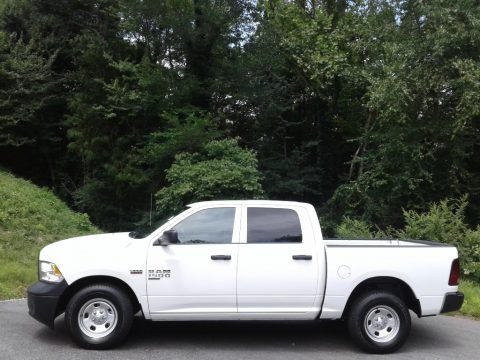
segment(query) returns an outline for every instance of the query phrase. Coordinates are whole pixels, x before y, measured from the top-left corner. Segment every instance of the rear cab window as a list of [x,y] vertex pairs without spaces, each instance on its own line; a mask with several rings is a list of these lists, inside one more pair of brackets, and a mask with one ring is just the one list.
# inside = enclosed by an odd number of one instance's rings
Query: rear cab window
[[247,210],[247,243],[302,243],[302,230],[298,213],[294,210],[286,208],[248,207]]

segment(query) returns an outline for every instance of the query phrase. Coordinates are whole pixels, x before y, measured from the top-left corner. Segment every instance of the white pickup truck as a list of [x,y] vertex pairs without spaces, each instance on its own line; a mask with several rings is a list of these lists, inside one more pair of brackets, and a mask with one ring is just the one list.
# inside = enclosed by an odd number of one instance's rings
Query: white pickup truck
[[125,339],[132,325],[134,314],[140,311],[146,319],[157,321],[199,320],[303,320],[344,319],[354,341],[365,350],[374,353],[393,352],[404,343],[411,329],[410,310],[421,318],[459,309],[463,302],[463,294],[458,292],[459,262],[456,248],[445,244],[423,241],[377,240],[324,240],[316,212],[311,204],[292,202],[251,200],[246,201],[212,201],[193,204],[185,211],[148,231],[93,235],[60,241],[42,248],[39,258],[39,281],[28,289],[28,312],[37,320],[52,327],[57,316],[65,311],[65,322],[74,340],[82,347],[92,349],[111,348]]

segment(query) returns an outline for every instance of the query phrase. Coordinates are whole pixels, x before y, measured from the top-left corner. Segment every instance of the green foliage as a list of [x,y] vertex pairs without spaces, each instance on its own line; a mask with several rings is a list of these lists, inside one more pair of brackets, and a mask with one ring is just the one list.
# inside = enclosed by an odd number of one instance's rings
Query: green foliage
[[41,113],[54,99],[56,88],[60,85],[51,69],[56,53],[47,58],[42,57],[35,48],[33,40],[26,44],[21,40],[17,41],[9,40],[4,36],[0,36],[0,146],[8,146],[15,147],[34,142],[51,141],[54,136],[48,132],[50,124],[45,124]]
[[156,195],[158,209],[165,213],[177,212],[188,203],[207,200],[257,198],[262,197],[263,191],[260,183],[261,175],[257,169],[257,161],[253,151],[242,149],[239,145],[237,139],[227,139],[223,140],[216,140],[206,143],[198,153],[182,153],[177,155],[173,164],[167,171],[167,178],[169,185],[160,190]]
[[[199,149],[207,142],[219,137],[221,133],[216,127],[208,116],[192,111],[188,113],[188,109],[184,114],[163,114],[164,121],[167,125],[164,131],[156,131],[149,134],[146,138],[143,146],[139,147],[131,156],[128,166],[124,171],[125,176],[130,176],[131,183],[135,183],[141,186],[147,184],[150,189],[165,183],[165,168],[171,164],[176,154],[180,152],[193,152]],[[141,174],[135,170],[139,168],[145,169]]]
[[427,212],[423,213],[419,213],[415,211],[404,211],[405,227],[398,231],[398,237],[406,239],[415,239],[434,240],[455,245],[458,249],[464,274],[480,282],[480,226],[474,230],[469,229],[465,221],[464,213],[468,204],[465,196],[458,200],[444,200],[437,204],[432,204]]
[[414,210],[403,211],[404,221],[404,227],[399,229],[388,228],[384,231],[378,230],[374,231],[372,226],[368,223],[364,221],[345,217],[336,229],[336,235],[343,238],[364,238],[368,239],[386,237],[393,237],[401,239],[410,239],[431,240],[454,245],[457,247],[462,266],[462,271],[469,278],[480,282],[480,227],[471,230],[465,220],[465,210],[468,205],[466,196],[456,200],[443,200],[439,203],[433,203],[426,212],[418,212]]
[[[310,202],[321,212],[323,228],[333,232],[340,218],[361,219],[370,227],[346,219],[338,231],[377,236],[380,228],[392,235],[405,224],[401,208],[415,211],[409,215],[426,213],[431,203],[467,194],[470,201],[462,213],[470,227],[463,230],[466,248],[475,249],[480,212],[480,60],[480,8],[475,0],[403,1],[377,0],[372,1],[194,0],[0,0],[0,164],[38,184],[49,187],[70,204],[88,214],[94,223],[107,230],[124,230],[149,214],[152,195],[172,185],[165,170],[177,168],[176,154],[188,152],[195,161],[204,161],[206,144],[216,139],[237,138],[240,145],[255,151],[265,197]],[[434,231],[417,228],[418,236],[441,236]],[[194,197],[187,188],[178,195]],[[206,198],[217,195],[206,189]]]
[[475,318],[480,318],[480,288],[479,284],[471,281],[465,280],[461,280],[459,286],[460,291],[464,293],[465,298],[462,307],[459,312],[464,315],[471,316]]
[[[215,124],[209,115],[192,107],[178,108],[164,95],[168,92],[169,78],[167,71],[155,65],[145,56],[138,65],[127,61],[117,61],[108,55],[103,55],[104,69],[117,77],[97,78],[94,83],[87,78],[80,79],[91,91],[79,93],[71,99],[70,106],[72,113],[69,117],[69,126],[70,147],[82,160],[83,170],[88,177],[86,182],[73,191],[78,208],[89,213],[96,223],[107,229],[115,229],[130,226],[138,220],[148,208],[151,194],[156,192],[165,182],[165,170],[172,162],[175,154],[182,151],[196,151],[204,142],[219,136]],[[96,69],[91,69],[89,64],[85,66],[85,76],[93,71],[95,76],[99,76]],[[100,208],[96,205],[100,198],[104,206]]]
[[406,239],[429,239],[447,243],[451,243],[455,244],[460,241],[467,230],[467,226],[464,221],[464,212],[468,203],[465,196],[457,200],[443,200],[439,203],[432,204],[427,212],[421,213],[411,210],[403,212],[405,223],[404,229],[398,231],[399,238]]
[[[225,100],[228,104],[227,110],[232,109],[227,115],[233,120],[231,127],[235,135],[240,135],[247,144],[257,150],[261,172],[265,175],[264,185],[268,198],[300,200],[321,204],[331,196],[350,152],[337,137],[342,129],[338,126],[340,122],[356,121],[357,115],[347,119],[342,102],[345,88],[338,74],[343,71],[346,57],[339,44],[340,39],[329,14],[319,2],[316,9],[307,9],[297,2],[268,1],[258,3],[258,26],[246,48],[246,54],[237,75],[241,78],[233,89],[231,97]],[[358,110],[350,100],[348,106],[352,112]]]
[[292,62],[318,94],[325,95],[323,91],[332,91],[335,79],[344,71],[347,64],[347,53],[341,48],[342,34],[333,22],[332,16],[325,10],[319,9],[313,13],[292,3],[278,5],[272,13],[271,25],[275,31],[281,32],[280,45]]
[[[238,27],[247,12],[248,2],[232,0],[219,2],[203,1],[118,1],[122,22],[111,21],[111,32],[85,32],[72,40],[75,70],[70,77],[77,89],[69,98],[67,120],[69,148],[78,159],[78,166],[80,175],[66,189],[77,207],[90,214],[94,222],[106,229],[119,229],[128,227],[142,219],[149,208],[151,194],[156,192],[166,184],[165,172],[171,165],[175,154],[184,151],[196,151],[208,141],[223,135],[226,120],[211,107],[213,99],[221,94],[222,74],[226,57],[232,59],[240,53],[236,46],[242,37]],[[115,19],[116,13],[108,12],[109,18]],[[101,209],[97,205],[99,200],[105,205]]]
[[60,0],[52,2],[48,0],[28,0],[16,1],[4,0],[0,13],[0,159],[2,164],[42,184],[47,184],[63,190],[66,177],[70,181],[76,177],[75,169],[76,159],[66,152],[67,142],[65,120],[68,98],[78,87],[71,80],[70,75],[74,73],[75,54],[85,45],[88,49],[88,43],[77,41],[91,34],[103,34],[99,37],[108,38],[113,44],[114,26],[117,17],[113,13],[115,0],[72,0]]
[[82,235],[99,232],[91,223],[87,215],[73,212],[49,190],[36,187],[29,182],[15,177],[0,169],[0,299],[25,296],[25,290],[27,286],[34,282],[37,276],[37,263],[39,250],[46,245],[57,240]]
[[370,225],[363,221],[357,219],[353,219],[349,217],[345,217],[342,221],[337,227],[335,231],[336,235],[340,238],[351,239],[373,239],[375,236]]
[[[369,49],[362,55],[364,62],[362,73],[367,86],[363,98],[363,104],[369,115],[364,121],[363,131],[355,141],[359,145],[352,158],[349,181],[340,185],[330,203],[330,209],[343,213],[366,216],[370,221],[383,225],[400,226],[402,220],[399,208],[425,210],[431,201],[440,201],[447,193],[454,197],[467,192],[472,200],[470,208],[478,208],[478,186],[475,178],[478,173],[478,143],[478,98],[478,69],[478,57],[475,61],[471,55],[478,49],[480,28],[477,20],[480,15],[480,9],[470,1],[458,1],[406,2],[382,2],[380,7],[374,1],[356,9],[364,18],[358,24],[360,49]],[[383,27],[380,36],[378,31],[380,23]]]

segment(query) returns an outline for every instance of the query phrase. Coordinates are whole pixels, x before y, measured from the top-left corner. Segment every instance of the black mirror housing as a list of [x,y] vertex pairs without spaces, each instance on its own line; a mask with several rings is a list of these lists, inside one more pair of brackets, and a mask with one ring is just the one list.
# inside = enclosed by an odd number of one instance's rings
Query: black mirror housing
[[166,230],[158,240],[158,245],[165,246],[167,246],[171,244],[175,244],[179,243],[178,236],[178,234],[176,230]]

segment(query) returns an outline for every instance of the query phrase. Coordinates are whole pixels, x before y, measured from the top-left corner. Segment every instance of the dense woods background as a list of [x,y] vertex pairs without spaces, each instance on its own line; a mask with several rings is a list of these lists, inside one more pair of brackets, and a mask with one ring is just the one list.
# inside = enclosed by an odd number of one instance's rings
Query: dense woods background
[[0,166],[37,184],[51,188],[74,208],[88,214],[95,224],[106,230],[124,229],[148,220],[152,204],[158,217],[192,201],[219,198],[261,197],[312,202],[317,208],[328,231],[343,219],[358,219],[385,232],[406,225],[404,209],[421,212],[445,198],[461,198],[462,218],[473,228],[480,220],[480,7],[477,0],[438,1],[388,0],[269,0],[0,0]]

